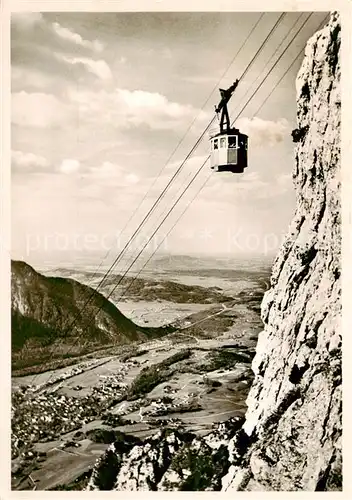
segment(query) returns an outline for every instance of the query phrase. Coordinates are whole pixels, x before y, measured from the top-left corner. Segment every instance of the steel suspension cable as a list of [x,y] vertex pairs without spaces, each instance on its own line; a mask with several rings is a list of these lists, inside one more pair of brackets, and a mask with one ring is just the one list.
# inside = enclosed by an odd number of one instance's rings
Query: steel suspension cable
[[[142,249],[135,258],[118,282],[114,287],[107,297],[108,299],[111,295],[119,285],[130,269],[139,257],[146,246],[159,229],[163,223],[172,211],[176,205],[188,188],[193,182],[198,175],[205,164],[209,160],[210,154],[198,170],[186,187],[181,195],[177,199],[173,206],[168,210],[167,214],[162,221],[154,231],[149,239]],[[311,13],[295,35],[291,40],[279,57],[275,63],[273,64],[268,73],[257,88],[235,119],[236,120],[243,111],[248,105],[251,100],[261,87],[265,81],[281,59],[308,20],[311,17],[312,13]],[[283,13],[276,22],[274,26],[278,27],[277,26],[279,21],[283,19]],[[251,64],[250,62],[241,77],[242,78],[244,73],[247,71]],[[257,57],[260,52],[260,47],[254,57]],[[265,44],[269,37],[267,36],[262,45]],[[270,32],[272,35],[273,31],[273,27]],[[204,131],[202,135],[204,137]]]
[[[285,41],[304,15],[305,14],[301,13],[285,36],[282,40],[274,53],[267,61],[262,72],[261,72],[248,90],[245,95],[246,96],[251,88],[252,88],[264,72],[268,64],[273,58],[279,50]],[[283,19],[282,15],[280,17],[275,24],[271,32],[273,32],[273,30],[278,24],[280,20],[281,22]],[[246,74],[250,67],[251,62],[247,67],[243,74]],[[260,52],[258,49],[257,54],[257,56]],[[161,248],[159,244],[157,248]],[[163,238],[162,242],[166,240],[164,239]],[[154,255],[155,251],[154,253],[151,255]],[[149,258],[147,262],[149,262]]]
[[[252,65],[263,49],[267,42],[270,38],[278,26],[282,21],[286,14],[287,13],[282,13],[276,21],[266,37],[245,69],[237,81],[241,81],[247,73]],[[193,152],[198,146],[207,131],[215,119],[215,115],[206,128],[197,142],[179,168],[176,173],[178,173],[183,166],[189,158]],[[120,280],[117,285],[118,286],[130,268],[130,266]],[[166,189],[170,185],[175,176],[170,180],[170,181]]]
[[286,13],[282,13],[279,17],[270,31],[260,46],[252,59],[247,66],[239,79],[239,81],[243,79],[253,64],[255,60],[259,55],[262,51],[267,42],[270,38],[276,29],[283,20],[286,15]]
[[[173,181],[179,173],[188,159],[193,153],[203,138],[209,128],[215,119],[215,115],[205,129],[193,147],[172,177],[149,211],[118,255],[104,275],[102,279],[91,295],[83,306],[83,308],[90,302],[94,295],[94,292],[98,291],[104,283],[109,275],[123,255],[134,238],[153,212],[158,204],[164,196]],[[265,14],[261,14],[261,15],[253,27],[228,67],[221,77],[219,81],[222,79],[248,40],[251,35],[254,31]],[[171,155],[168,161],[165,165],[162,170],[166,167],[168,163],[178,148],[179,145],[192,127],[198,116],[193,121],[186,133]],[[203,105],[202,110],[210,99],[214,91],[217,87],[215,86],[211,93]],[[149,191],[148,191],[137,209],[141,206]],[[130,220],[135,216],[136,210],[130,219]],[[278,22],[274,24],[277,26]],[[128,222],[125,227],[126,229]],[[162,171],[158,174],[160,175]],[[154,185],[157,179],[153,184]],[[272,33],[272,29],[270,33]]]
[[[191,200],[186,206],[180,215],[161,241],[153,252],[148,258],[136,275],[131,281],[131,282],[118,299],[119,302],[122,298],[122,297],[126,295],[127,291],[130,289],[134,282],[139,276],[143,270],[147,265],[158,250],[162,244],[168,236],[176,226],[180,220],[198,196],[205,186],[212,175],[212,171],[210,173],[200,187],[194,196]],[[202,166],[203,169],[204,164],[208,161],[209,157],[208,157]]]
[[[87,305],[91,302],[95,294],[107,278],[110,273],[114,268],[128,246],[138,232],[140,228],[145,222],[170,185],[174,179],[193,152],[196,149],[209,128],[216,118],[214,116],[201,135],[178,169],[154,204],[152,208],[134,233],[130,239],[103,277],[103,278],[87,300],[65,332],[64,336],[72,329],[77,320],[84,310]],[[252,34],[260,22],[264,15],[264,13],[262,13],[249,33],[234,57],[227,69],[223,74],[220,80],[224,77],[226,73],[233,63],[237,56],[245,45]],[[261,45],[261,47],[266,43],[274,30],[274,28],[272,28],[269,34]],[[216,88],[215,86],[212,92],[203,106],[204,108]],[[282,13],[274,26],[275,28],[283,17]],[[253,59],[256,58],[261,49],[260,47]],[[185,134],[187,134],[195,121],[195,119]],[[241,78],[243,78],[242,74]]]
[[252,84],[241,98],[243,100],[255,86],[255,85],[260,79],[267,69],[269,65],[269,64],[274,58],[286,40],[299,22],[302,17],[303,17],[304,13],[301,13],[297,20],[294,23],[291,28],[284,37],[275,51],[269,58],[266,62],[262,70]]
[[[123,233],[129,225],[140,208],[143,204],[149,193],[152,190],[160,176],[173,157],[180,146],[189,132],[192,128],[199,116],[201,111],[203,110],[210,100],[211,97],[217,88],[220,82],[225,76],[243,48],[261,21],[265,14],[263,12],[251,29],[249,33],[231,61],[225,70],[222,74],[217,83],[212,90],[200,109],[199,113],[195,117],[187,129],[185,133],[176,146],[168,158],[166,162],[155,178],[153,182],[146,192],[142,200],[127,221],[122,230],[121,233]],[[111,252],[112,250],[112,246],[107,252],[100,263],[91,280],[88,286],[92,283],[96,275],[101,267],[103,263]],[[105,273],[102,279],[98,286],[95,290],[97,291],[104,281],[109,273],[110,269]]]
[[[173,157],[183,141],[195,123],[199,116],[201,111],[203,110],[210,100],[219,83],[224,77],[253,33],[264,16],[263,12],[252,28],[242,44],[212,90],[200,109],[200,112],[195,117],[189,126],[182,138],[181,138],[164,165],[145,194],[142,200],[124,226],[123,230],[120,232],[124,232],[142,205],[162,173]],[[116,258],[114,262],[110,267],[103,277],[97,288],[95,290],[97,291],[103,284],[108,275],[117,262],[116,263]],[[98,270],[99,270],[104,261],[110,253],[112,249],[111,247],[99,265]],[[125,247],[117,258],[118,260],[122,257]],[[149,217],[154,208],[154,204],[148,215]],[[141,225],[147,220],[143,220],[137,230],[139,230]],[[92,279],[93,280],[98,271],[96,271]],[[161,200],[158,198],[155,204],[156,204]],[[127,245],[129,246],[130,240]]]
[[[238,114],[232,124],[238,119],[240,115],[248,105],[251,100],[261,87],[264,82],[265,82],[269,75],[274,69],[285,53],[291,45],[303,27],[308,21],[312,14],[310,14],[294,36],[287,45],[284,50],[278,58],[276,62],[272,66],[269,71],[245,105]],[[120,300],[127,290],[132,286],[133,282],[139,275],[155,253],[155,250],[153,253],[141,269],[139,273],[135,276],[127,289],[125,290],[123,294],[119,299]],[[287,73],[304,49],[302,49],[296,57],[293,62],[280,80],[280,82]],[[194,177],[191,182],[191,184],[210,157],[210,154],[208,156]],[[159,249],[161,245],[167,236],[175,226],[179,220],[178,218],[176,222],[171,229],[163,239],[156,249]],[[109,298],[116,288],[116,285],[107,297]],[[160,226],[158,226],[157,230],[153,233],[151,237],[147,243],[147,245],[152,237],[153,237]],[[137,257],[132,263],[132,265],[134,264],[141,252],[140,252]],[[181,214],[180,218],[182,217],[183,213],[187,210],[188,206],[187,206],[185,211]],[[142,250],[147,246],[145,245]],[[126,271],[128,272],[130,268]]]
[[106,298],[109,299],[112,294],[119,285],[123,279],[142,253],[150,241],[155,235],[173,210],[184,194],[189,188],[201,171],[208,160],[209,156],[207,158],[199,168],[187,185],[183,191],[178,197],[171,208],[167,212],[165,216],[154,231],[148,240],[144,245],[125,272],[123,276],[119,281],[113,288],[109,293]]
[[[271,96],[275,90],[285,77],[297,61],[302,54],[304,53],[305,49],[305,47],[303,47],[286,70],[282,76],[275,85],[272,89],[271,91],[260,106],[255,112],[253,116],[259,113],[268,100]],[[326,22],[329,18],[328,14],[319,25],[317,28],[317,30],[321,29]]]
[[[210,156],[209,154],[206,159],[173,205],[147,242],[120,279],[106,298],[109,299],[112,294],[119,285],[135,262],[139,257],[150,240],[160,228],[184,194],[188,189],[203,168]],[[270,37],[283,18],[285,14],[281,14],[267,36],[238,80],[241,80],[255,60]],[[177,174],[198,146],[210,126],[216,117],[214,116],[194,145],[176,172],[171,179],[163,192],[167,189]],[[105,301],[105,298],[103,298],[101,306],[99,306],[95,316],[99,313]],[[72,321],[74,322],[69,327],[70,330],[73,326],[78,317]],[[89,303],[88,301],[79,313],[83,312],[85,307]],[[92,297],[96,294],[93,290]],[[285,52],[288,47],[286,47]],[[283,54],[279,57],[281,58]],[[270,73],[273,68],[271,68]],[[68,330],[65,333],[67,334]]]
[[248,105],[251,100],[252,100],[254,96],[259,90],[267,79],[271,73],[280,61],[286,52],[292,44],[297,37],[300,32],[307,23],[311,17],[313,13],[310,13],[310,14],[290,41],[286,46],[282,53],[271,67],[269,71],[257,88],[252,94],[238,113],[233,122],[235,122],[243,111]]

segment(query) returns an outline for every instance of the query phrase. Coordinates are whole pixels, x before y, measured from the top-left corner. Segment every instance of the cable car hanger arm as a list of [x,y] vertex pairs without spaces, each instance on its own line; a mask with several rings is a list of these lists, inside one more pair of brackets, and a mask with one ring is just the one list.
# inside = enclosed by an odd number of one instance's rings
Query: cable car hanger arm
[[225,130],[224,123],[225,121],[227,131],[231,128],[230,123],[229,112],[228,114],[227,104],[232,96],[239,83],[239,80],[235,80],[235,81],[229,88],[225,90],[220,88],[221,100],[217,107],[215,107],[215,111],[217,114],[221,111],[220,129],[222,133]]

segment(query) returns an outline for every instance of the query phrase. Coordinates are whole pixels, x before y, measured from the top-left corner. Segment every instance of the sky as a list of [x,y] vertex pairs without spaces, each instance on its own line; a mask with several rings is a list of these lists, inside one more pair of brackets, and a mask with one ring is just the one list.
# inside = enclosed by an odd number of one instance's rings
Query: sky
[[[12,135],[12,257],[39,266],[49,262],[56,266],[78,262],[100,263],[102,258],[107,266],[124,246],[160,195],[214,115],[214,107],[219,101],[219,87],[226,88],[242,74],[281,13],[265,13],[244,46],[239,50],[260,16],[260,12],[126,13],[66,13],[17,13],[12,15],[11,35]],[[290,132],[295,128],[296,98],[295,80],[303,54],[282,77],[326,15],[322,12],[309,13],[289,12],[284,17],[239,85],[229,104],[230,115],[238,128],[249,136],[248,167],[243,174],[214,173],[207,162],[164,223],[163,219],[209,154],[208,132],[183,167],[128,249],[135,256],[145,247],[142,257],[153,252],[191,255],[270,256],[277,251],[294,212],[295,198],[291,175],[294,163],[294,147]],[[251,100],[252,95],[301,25],[302,29]]]

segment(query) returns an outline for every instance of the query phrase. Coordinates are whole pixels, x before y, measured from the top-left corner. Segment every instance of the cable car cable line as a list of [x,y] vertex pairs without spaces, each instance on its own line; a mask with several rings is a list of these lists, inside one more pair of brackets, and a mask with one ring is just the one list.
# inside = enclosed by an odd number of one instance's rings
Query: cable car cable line
[[215,111],[217,114],[221,111],[220,127],[220,131],[223,132],[224,130],[224,122],[226,122],[226,129],[230,129],[230,120],[227,108],[227,104],[238,85],[240,81],[244,78],[247,73],[252,65],[254,61],[259,55],[263,49],[267,41],[271,36],[277,27],[282,21],[286,15],[286,13],[282,13],[279,17],[270,31],[258,49],[254,57],[249,63],[243,72],[239,79],[238,79],[226,90],[220,89],[221,96],[221,100],[219,104],[215,109]]
[[273,59],[283,44],[290,34],[294,29],[300,20],[304,15],[304,13],[301,13],[290,29],[286,34],[273,54],[269,57],[264,66],[262,70],[258,75],[252,84],[248,89],[245,94],[241,96],[241,100],[245,98],[249,93],[251,89],[252,89],[268,68],[269,64]]
[[[222,74],[217,83],[212,90],[204,103],[183,136],[178,143],[168,158],[166,162],[151,185],[148,189],[143,198],[126,223],[124,227],[121,232],[122,234],[130,223],[144,202],[148,195],[151,190],[159,178],[161,174],[169,163],[191,129],[200,115],[200,113],[205,107],[207,105],[222,79],[223,79],[231,67],[241,51],[259,24],[263,17],[264,17],[265,13],[262,13],[259,17],[235,55],[232,59],[230,63]],[[99,265],[92,278],[91,282],[93,281],[102,264],[110,253],[113,247],[111,247],[106,254]],[[106,276],[104,276],[96,291],[98,290],[99,286],[101,286]],[[106,273],[107,276],[109,274],[109,270]]]
[[[177,199],[172,206],[168,211],[166,215],[162,221],[154,231],[142,249],[134,259],[124,274],[109,293],[107,298],[109,298],[127,274],[128,272],[139,257],[147,245],[154,236],[181,198],[198,175],[208,160],[210,156],[210,154],[188,184],[182,193]],[[261,87],[264,82],[276,66],[295,39],[300,31],[306,23],[311,15],[310,15],[300,29],[291,40],[284,50],[280,55],[277,60],[272,66],[269,71],[245,105],[241,110],[236,117],[234,121],[236,121],[240,115]]]
[[127,274],[133,265],[138,259],[150,241],[152,239],[163,224],[175,207],[180,200],[203,168],[208,159],[202,164],[189,182],[186,187],[181,194],[174,203],[165,216],[154,231],[148,240],[144,245],[132,262],[128,268],[118,282],[109,293],[106,298],[109,299],[113,293],[120,284]]
[[[193,147],[170,180],[159,197],[156,201],[155,204],[141,223],[122,251],[122,254],[139,230],[144,224],[149,217],[149,216],[154,209],[156,205],[163,196],[175,178],[181,170],[184,165],[193,153],[200,143],[209,128],[215,120],[215,115],[205,129]],[[282,21],[286,14],[287,13],[282,13],[276,21],[266,37],[249,63],[237,81],[240,82],[249,70],[254,61],[258,56],[269,39],[277,27]],[[264,14],[261,14],[260,18],[252,29],[249,35],[244,42],[239,50],[236,54],[235,59],[242,48],[245,44],[251,34],[259,23]],[[115,260],[111,267],[109,271],[113,269],[116,265],[120,257],[120,254]],[[210,96],[212,95],[216,87],[215,87]],[[210,97],[205,101],[208,102]],[[230,66],[233,64],[231,62]]]
[[[197,197],[202,190],[205,186],[212,175],[212,171],[210,173],[189,203],[187,204],[185,208],[172,226],[168,231],[164,237],[153,252],[148,258],[131,282],[119,298],[117,302],[119,302],[122,298],[132,286],[134,281],[136,280],[143,270],[147,265],[158,250],[167,237],[177,225],[179,221],[190,207]],[[202,169],[207,160],[208,162],[209,157],[208,157],[202,167]]]
[[[138,232],[148,219],[164,195],[175,178],[181,170],[183,166],[198,146],[208,129],[211,125],[215,118],[212,119],[182,163],[172,177],[147,214],[144,218],[119,254],[115,259],[113,263],[105,273],[102,279],[94,291],[97,291],[103,284],[122,256],[127,248]],[[219,83],[232,65],[234,61],[265,14],[261,14],[258,20],[253,27],[238,51],[212,91],[203,105],[202,110],[208,102],[216,89]],[[164,169],[195,122],[199,115],[198,114],[173,152],[155,180],[150,189],[152,188]],[[124,230],[144,201],[149,191],[149,189],[142,201],[127,223]],[[95,293],[92,294],[89,300],[91,300]]]
[[[255,112],[254,114],[258,114],[271,96],[277,87],[288,73],[293,66],[304,52],[305,51],[305,47],[303,47],[288,67],[285,72],[272,89],[271,91],[260,106]],[[328,19],[329,19],[330,15],[327,15],[319,25],[316,30],[320,30],[324,25]]]
[[253,57],[238,80],[241,81],[246,75],[256,59],[262,51],[267,42],[274,32],[279,25],[283,20],[286,15],[286,13],[282,13],[277,20],[262,43]]
[[[134,282],[158,250],[165,239],[171,232],[196,198],[208,181],[212,174],[210,174],[203,183],[200,188],[192,199],[185,208],[181,214],[165,236],[158,246],[147,260],[139,271],[137,275],[133,278],[131,282],[119,298],[118,301],[123,297],[130,288]],[[184,330],[192,327],[196,325],[230,310],[236,303],[235,301],[230,307],[222,310],[216,313],[214,313],[190,325],[177,329],[174,333],[182,332]],[[277,83],[270,93],[266,98],[258,109],[254,114],[257,114],[277,87],[281,82],[288,72],[292,67],[302,53],[303,53],[305,49],[304,47],[298,54]],[[324,24],[329,17],[329,15],[327,15],[317,28],[319,30]],[[202,169],[204,165],[209,158],[210,154],[201,167]]]
[[[177,200],[173,205],[163,220],[158,226],[147,243],[150,241],[170,214],[179,201],[198,175],[210,157],[210,154],[205,161],[193,177]],[[186,157],[177,171],[178,173],[200,143],[206,132],[216,117],[214,116]],[[145,245],[124,274],[117,283],[107,297],[108,299],[124,278],[132,266],[139,257],[144,249],[146,245]],[[261,86],[270,73],[274,68],[278,61],[272,66],[269,72],[243,108],[237,116],[236,119],[240,115]],[[65,334],[73,327],[78,317],[84,310],[90,299],[83,307],[66,331]],[[283,53],[279,56],[279,61],[283,55],[296,37],[298,32],[285,49]],[[174,175],[163,192],[164,193],[171,183],[176,175],[175,173]],[[105,296],[103,302],[95,314],[95,316],[99,313],[105,300]],[[254,56],[253,60],[257,57],[260,52],[260,47]],[[270,36],[267,36],[262,44],[262,47],[266,43]],[[277,27],[280,17],[282,21],[283,15],[282,14],[275,24],[276,28]],[[118,257],[110,268],[112,269],[117,261]],[[245,71],[246,72],[250,66],[252,60],[248,65]],[[96,292],[94,290],[91,297],[92,298]],[[269,33],[273,34],[273,27]],[[243,78],[243,73],[239,79]],[[162,195],[160,195],[158,199],[159,200]]]
[[[287,13],[283,13],[278,18],[266,37],[245,69],[237,81],[240,82],[249,70],[254,61],[258,56],[265,45],[277,27],[282,21],[286,14]],[[178,169],[169,182],[159,199],[170,185],[183,166],[187,161],[191,155],[198,146],[207,131],[215,119],[215,116],[214,116],[201,135]],[[119,286],[122,280],[130,269],[131,265],[130,265],[118,282],[116,286]],[[110,267],[115,268],[115,263]],[[116,264],[119,257],[115,260]],[[132,265],[136,261],[134,259]],[[142,221],[142,224],[147,217]],[[148,242],[151,240],[149,238]]]
[[[270,74],[274,69],[285,53],[291,45],[305,25],[308,21],[312,14],[312,12],[304,22],[301,26],[297,32],[286,46],[284,50],[280,55],[276,61],[271,67],[269,71],[258,86],[256,90],[237,115],[233,123],[237,120],[254,96],[259,90]],[[137,259],[149,242],[152,239],[163,222],[162,222],[154,232],[140,252],[129,267],[120,281],[114,286],[113,290],[109,293],[108,298],[112,295],[116,288],[130,269]],[[183,193],[178,199],[173,206],[168,212],[168,215],[187,189],[188,187],[194,180],[198,175],[203,167],[210,157],[210,154],[204,162]],[[147,263],[145,263],[139,273],[133,279],[129,286],[132,286],[133,282],[138,276]],[[290,67],[291,67],[303,50],[301,50],[294,60]],[[161,242],[157,248],[159,248],[165,238]],[[148,262],[155,252],[154,252],[150,258],[146,261]],[[284,76],[287,74],[288,70],[286,70]],[[179,219],[178,219],[175,224],[172,228],[176,225]],[[184,212],[183,211],[180,218],[181,218]],[[120,300],[124,294],[118,299]],[[169,231],[165,237],[169,234]],[[163,221],[167,218],[165,217]]]
[[[210,140],[211,146],[211,168],[218,172],[244,173],[244,169],[248,167],[248,135],[241,133],[239,129],[230,127],[230,121],[227,109],[227,104],[230,94],[225,98],[222,92],[222,102],[225,100],[222,113],[222,119],[220,125],[220,132],[212,136]],[[249,103],[260,89],[286,52],[313,14],[311,12],[286,46],[269,70],[265,76],[246,102],[237,115],[234,121],[235,122]],[[224,112],[225,108],[226,131],[223,126]],[[232,87],[225,92],[231,92]]]
[[[71,329],[72,329],[80,315],[81,315],[85,308],[91,301],[95,294],[103,284],[122,256],[132,240],[149,217],[181,169],[193,152],[198,146],[206,132],[214,121],[215,117],[214,116],[197,141],[195,145],[188,154],[186,158],[182,163],[152,207],[139,225],[134,233],[113,263],[105,273],[98,285],[93,291],[64,333],[64,338]],[[249,33],[221,77],[209,96],[203,105],[202,109],[206,106],[221,80],[226,74],[245,45],[261,21],[265,14],[263,12],[259,17],[259,18],[251,29]],[[188,132],[192,127],[199,115],[198,114],[175,149],[168,161],[170,160],[182,141],[186,136]],[[146,197],[146,195],[135,212],[136,213]],[[262,45],[263,45],[267,42],[268,38],[267,36]],[[159,174],[160,175],[162,171],[167,165],[167,162]],[[134,216],[134,213],[126,225],[127,226],[129,222]],[[274,26],[277,27],[277,20]],[[92,280],[93,280],[96,273],[94,273]],[[272,28],[269,35],[273,32]],[[258,51],[254,57],[257,57]],[[111,252],[109,250],[106,256]],[[101,263],[99,267],[100,268],[102,263]]]
[[267,74],[261,82],[257,88],[252,94],[238,113],[234,121],[238,119],[240,115],[247,106],[254,96],[259,90],[267,79],[271,73],[280,61],[288,49],[292,44],[297,37],[300,32],[306,24],[311,17],[313,13],[310,13],[309,15],[300,28],[293,37],[287,45],[284,50],[272,66]]

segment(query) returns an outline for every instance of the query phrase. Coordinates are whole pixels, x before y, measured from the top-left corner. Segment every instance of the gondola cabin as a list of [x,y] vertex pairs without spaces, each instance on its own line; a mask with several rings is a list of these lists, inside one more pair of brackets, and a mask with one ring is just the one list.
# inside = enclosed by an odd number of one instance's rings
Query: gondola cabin
[[244,169],[247,168],[247,156],[248,136],[242,133],[237,129],[233,128],[219,133],[211,137],[210,141],[211,143],[211,153],[210,158],[211,164],[211,168],[218,172],[222,172],[243,173]]

